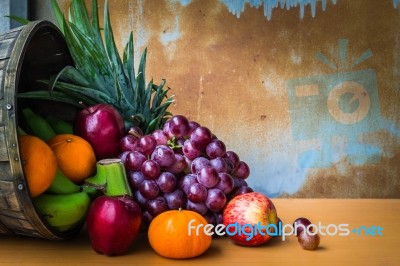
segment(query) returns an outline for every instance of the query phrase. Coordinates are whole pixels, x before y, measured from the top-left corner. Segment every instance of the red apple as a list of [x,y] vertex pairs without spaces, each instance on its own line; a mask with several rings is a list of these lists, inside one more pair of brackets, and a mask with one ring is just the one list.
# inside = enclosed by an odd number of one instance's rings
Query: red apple
[[125,133],[125,128],[124,121],[121,115],[113,106],[106,104],[99,104],[85,108],[80,111],[75,118],[74,129],[74,133],[88,141],[91,145],[96,155],[97,161],[106,158],[116,158],[120,153],[120,141]]
[[142,221],[142,213],[138,204],[130,197],[125,196],[117,197],[100,196],[93,201],[88,212],[87,219],[87,229],[92,247],[97,253],[104,254],[108,256],[117,255],[122,255],[128,252],[129,249],[138,235]]
[[271,239],[276,234],[275,230],[277,227],[277,222],[278,220],[276,208],[270,199],[266,196],[257,192],[252,192],[244,194],[236,196],[228,202],[223,212],[223,223],[226,227],[228,237],[235,243],[246,246],[257,246],[265,243]]

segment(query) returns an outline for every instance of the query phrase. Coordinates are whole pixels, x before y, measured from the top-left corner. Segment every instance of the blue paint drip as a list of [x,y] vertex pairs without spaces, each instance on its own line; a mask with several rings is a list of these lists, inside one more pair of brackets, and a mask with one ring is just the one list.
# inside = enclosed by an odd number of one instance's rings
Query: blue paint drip
[[[246,3],[249,3],[251,7],[259,8],[263,4],[264,15],[269,21],[272,16],[272,10],[279,7],[282,9],[286,7],[287,11],[291,8],[299,6],[300,12],[300,18],[304,18],[305,8],[309,4],[311,7],[311,13],[314,18],[316,14],[316,4],[318,0],[220,0],[223,4],[227,6],[228,10],[232,13],[238,18],[240,18],[241,13],[244,12],[245,7]],[[325,11],[327,4],[327,0],[322,0],[322,10]],[[336,0],[331,0],[332,4],[336,4]]]
[[[314,18],[316,14],[316,4],[318,0],[220,0],[223,4],[227,6],[228,10],[238,18],[240,18],[241,13],[244,12],[246,2],[251,4],[249,6],[257,8],[263,5],[264,15],[269,21],[272,16],[272,10],[279,6],[282,10],[285,6],[288,11],[291,8],[299,6],[300,18],[303,19],[304,17],[305,7],[310,4],[311,8],[311,14]],[[322,10],[326,11],[327,4],[327,0],[321,0],[322,4]],[[394,8],[397,8],[399,4],[399,0],[393,0],[393,4]],[[336,5],[337,0],[331,0],[332,4]],[[190,2],[190,0],[181,0],[181,2]]]

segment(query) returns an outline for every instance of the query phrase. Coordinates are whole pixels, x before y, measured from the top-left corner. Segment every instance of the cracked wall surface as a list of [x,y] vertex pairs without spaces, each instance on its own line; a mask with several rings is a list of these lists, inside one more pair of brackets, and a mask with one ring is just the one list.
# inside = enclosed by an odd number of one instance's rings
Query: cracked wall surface
[[[315,1],[315,14],[310,5],[305,5],[302,16],[299,7],[286,8],[274,7],[272,16],[268,20],[261,5],[257,8],[246,3],[239,17],[228,8],[227,1],[209,0],[158,0],[109,0],[111,18],[119,50],[126,43],[130,31],[134,32],[136,63],[144,47],[148,48],[147,69],[147,82],[152,78],[156,83],[164,79],[177,99],[171,111],[176,114],[182,114],[208,127],[245,161],[250,165],[251,173],[248,183],[256,190],[273,197],[400,198],[400,31],[400,9],[396,0]],[[51,18],[48,4],[36,0],[38,18]],[[58,0],[65,12],[70,0]],[[99,1],[101,11],[104,1]]]

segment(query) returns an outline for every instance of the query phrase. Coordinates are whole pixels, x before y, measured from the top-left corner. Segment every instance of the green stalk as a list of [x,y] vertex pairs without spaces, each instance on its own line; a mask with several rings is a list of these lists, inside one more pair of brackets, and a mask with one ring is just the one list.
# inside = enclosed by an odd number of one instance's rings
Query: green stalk
[[124,166],[120,159],[104,159],[97,162],[97,171],[96,175],[85,180],[85,186],[93,187],[101,191],[104,195],[112,197],[125,196],[132,196],[132,192],[129,185],[126,174]]

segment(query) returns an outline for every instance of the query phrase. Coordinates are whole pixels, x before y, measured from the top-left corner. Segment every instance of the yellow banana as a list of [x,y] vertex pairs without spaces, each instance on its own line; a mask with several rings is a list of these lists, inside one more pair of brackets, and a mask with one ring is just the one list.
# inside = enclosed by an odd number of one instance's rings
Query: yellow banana
[[32,200],[37,210],[43,217],[49,226],[56,228],[64,228],[64,229],[68,226],[81,222],[85,217],[90,205],[91,201],[87,193],[83,192],[74,193],[65,195],[60,195],[42,194]]
[[48,140],[56,135],[55,131],[53,129],[47,121],[41,116],[35,113],[29,108],[23,108],[22,112],[25,122],[30,130],[32,134],[47,142]]
[[80,186],[79,186],[74,183],[63,174],[60,169],[57,169],[54,181],[52,183],[45,193],[50,194],[54,194],[63,195],[75,193],[80,191],[81,190]]
[[65,121],[54,116],[48,116],[47,115],[46,120],[51,126],[57,135],[58,134],[73,134],[73,125]]

